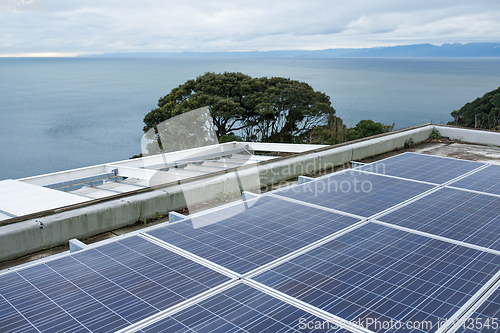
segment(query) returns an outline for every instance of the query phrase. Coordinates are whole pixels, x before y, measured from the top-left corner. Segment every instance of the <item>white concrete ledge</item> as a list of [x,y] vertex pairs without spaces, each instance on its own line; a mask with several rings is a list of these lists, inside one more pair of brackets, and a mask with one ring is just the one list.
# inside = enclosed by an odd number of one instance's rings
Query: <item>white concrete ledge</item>
[[305,176],[299,176],[298,179],[298,184],[301,184],[309,182],[313,180],[314,178],[309,177]]
[[362,167],[363,166],[367,164],[365,163],[355,161],[351,161],[351,167],[354,168]]
[[242,200],[245,201],[251,200],[251,199],[259,197],[259,195],[251,192],[245,191],[243,191],[242,194]]
[[448,137],[452,140],[489,145],[500,146],[500,132],[496,132],[463,128],[452,127],[446,126],[435,126],[442,136]]
[[84,249],[87,248],[87,245],[75,238],[70,240],[69,241],[69,245],[70,251],[71,253],[79,251]]
[[169,222],[172,223],[186,218],[187,217],[183,215],[174,211],[170,211],[168,217],[169,215]]
[[296,153],[297,152],[304,152],[321,148],[329,147],[326,145],[300,144],[296,144],[274,143],[248,142],[248,145],[251,150],[260,151],[286,152]]

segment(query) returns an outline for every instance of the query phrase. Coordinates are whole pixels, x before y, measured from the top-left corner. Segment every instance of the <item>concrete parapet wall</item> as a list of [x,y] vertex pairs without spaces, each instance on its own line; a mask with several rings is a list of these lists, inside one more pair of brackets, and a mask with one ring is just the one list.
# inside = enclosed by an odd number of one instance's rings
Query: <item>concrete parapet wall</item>
[[261,186],[264,186],[279,183],[279,182],[291,179],[296,178],[300,175],[310,174],[320,170],[321,169],[320,156],[316,153],[310,153],[310,154],[294,157],[271,163],[259,166],[258,172]]
[[422,142],[427,139],[428,139],[434,127],[430,125],[425,127],[406,131],[376,138],[348,145],[352,148],[352,156],[351,160],[360,160],[369,157],[374,156],[394,150],[394,149],[404,147],[406,142],[411,139],[416,143]]
[[417,144],[428,138],[434,126],[431,125],[379,136],[350,144],[345,144],[325,150],[321,149],[317,151],[262,164],[257,167],[252,167],[202,180],[192,182],[110,201],[103,202],[40,218],[7,225],[0,227],[0,261],[6,260],[63,244],[74,238],[84,238],[132,224],[141,219],[153,217],[157,214],[165,215],[169,212],[229,195],[240,194],[245,190],[249,190],[295,178],[301,175],[311,174],[323,169],[328,169],[357,160],[391,151],[404,146],[405,141],[412,137]]
[[500,133],[498,132],[480,130],[476,130],[464,128],[460,128],[449,126],[435,126],[442,136],[448,137],[453,140],[457,140],[467,142],[490,145],[500,146]]

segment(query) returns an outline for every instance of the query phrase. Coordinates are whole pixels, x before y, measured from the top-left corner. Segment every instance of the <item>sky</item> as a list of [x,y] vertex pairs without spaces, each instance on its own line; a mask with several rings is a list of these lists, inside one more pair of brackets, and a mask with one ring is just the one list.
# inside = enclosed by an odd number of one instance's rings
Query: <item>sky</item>
[[500,42],[500,0],[463,1],[459,0],[420,0],[416,1],[396,0],[300,0],[255,0],[251,1],[169,0],[89,0],[79,1],[57,0],[23,0],[24,6],[16,5],[16,0],[0,0],[0,56],[71,56],[100,53],[127,52],[233,51],[306,50],[316,50],[332,48],[353,48],[430,43],[438,45],[445,43]]

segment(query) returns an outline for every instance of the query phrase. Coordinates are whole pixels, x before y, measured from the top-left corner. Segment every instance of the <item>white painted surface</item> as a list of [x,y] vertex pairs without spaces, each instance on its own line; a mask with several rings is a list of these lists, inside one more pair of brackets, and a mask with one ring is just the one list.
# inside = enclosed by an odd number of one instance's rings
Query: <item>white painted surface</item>
[[14,180],[5,180],[0,182],[0,209],[13,215],[20,216],[47,210],[57,208],[89,201],[89,199],[78,196],[68,193],[42,187]]
[[112,195],[117,194],[117,193],[100,189],[96,187],[85,186],[81,188],[70,192],[73,194],[84,197],[88,197],[90,199],[99,199],[107,197]]
[[110,181],[102,185],[98,185],[97,187],[102,189],[115,191],[121,193],[122,193],[139,190],[142,187],[131,185],[129,185],[125,183],[119,182]]
[[435,126],[442,136],[446,136],[453,140],[453,139],[466,142],[476,143],[490,145],[500,146],[500,132],[496,132],[476,130],[464,128],[460,128],[439,126]]
[[8,219],[13,217],[8,215],[2,214],[0,211],[0,221],[3,220]]
[[73,180],[74,179],[89,177],[103,173],[110,172],[114,168],[104,165],[97,165],[93,166],[75,169],[35,176],[19,179],[17,180],[30,184],[42,186],[50,184]]
[[309,151],[325,147],[328,145],[297,144],[275,143],[268,143],[250,142],[247,143],[252,150],[262,151],[285,152],[293,152],[297,153],[302,152]]

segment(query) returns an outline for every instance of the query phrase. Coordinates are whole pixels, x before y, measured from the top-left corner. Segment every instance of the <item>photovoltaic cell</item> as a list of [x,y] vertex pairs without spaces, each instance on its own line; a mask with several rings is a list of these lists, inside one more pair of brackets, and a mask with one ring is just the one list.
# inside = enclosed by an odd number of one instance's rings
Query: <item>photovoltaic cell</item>
[[2,331],[7,332],[39,332],[15,309],[2,297],[0,297],[0,327]]
[[75,254],[0,276],[0,325],[2,333],[39,331],[44,332],[113,332],[223,283],[229,278],[162,248],[139,237],[135,236]]
[[469,176],[449,185],[455,187],[467,189],[500,195],[500,166],[496,165],[491,165],[486,168],[470,175]]
[[469,318],[461,322],[461,327],[455,332],[460,333],[492,333],[500,331],[500,289],[497,289]]
[[[255,277],[255,280],[275,289],[350,321],[361,323],[366,327],[369,319],[380,323],[398,321],[402,323],[430,321],[434,327],[424,330],[412,329],[404,330],[411,332],[434,332],[437,328],[438,322],[450,317],[490,280],[498,270],[500,257],[480,251],[374,224],[368,224]],[[368,329],[380,332],[384,330],[372,324]]]
[[[393,320],[404,323],[430,321],[432,328],[404,329],[410,332],[435,332],[438,322],[450,317],[490,280],[500,267],[500,256],[370,223],[255,277],[256,281],[345,319],[366,326],[368,318],[372,320],[371,331],[391,331],[375,325]],[[119,330],[230,280],[230,278],[137,236],[133,236],[95,248],[0,275],[0,332],[110,332]],[[357,223],[358,219],[267,196],[235,205],[194,218],[149,231],[150,235],[239,273],[244,274]],[[353,171],[335,174],[315,181],[281,190],[278,195],[365,217],[369,217],[435,187],[409,179],[442,184],[485,164],[410,153],[406,153],[362,167],[366,171],[400,177],[407,180]],[[241,283],[236,286],[147,327],[142,332],[305,332],[300,323],[324,321],[272,296]],[[448,188],[444,188],[380,218],[382,221],[500,251],[500,198]],[[461,332],[496,332],[493,321],[500,316],[500,291],[496,290],[474,313]],[[450,185],[460,188],[500,194],[500,166],[490,166]],[[347,332],[331,325],[315,332]],[[488,319],[490,327],[477,328],[477,317],[483,326]]]
[[[294,332],[298,333],[307,332],[326,332],[347,333],[348,331],[334,327],[334,325],[291,305],[243,284],[239,284],[225,292],[221,293],[162,320],[141,331],[145,333],[204,332],[213,332],[228,333],[241,332],[274,333]],[[324,329],[314,329],[315,322],[320,322]],[[309,322],[313,329],[305,328]]]
[[393,157],[372,163],[361,168],[361,170],[416,180],[438,184],[442,184],[466,173],[485,164],[469,161],[449,158],[445,158],[427,155],[412,153],[404,153]]
[[500,198],[492,196],[463,191],[448,188],[444,188],[418,200],[387,215],[378,219],[382,221],[433,234],[500,251]]
[[[358,222],[359,220],[314,208],[271,197],[264,196],[247,206],[243,203],[196,218],[208,224],[200,228],[194,228],[192,219],[186,220],[157,229],[151,230],[148,234],[227,268],[237,273],[243,274],[248,272]],[[210,224],[211,220],[217,223]]]
[[424,192],[434,187],[434,186],[426,184],[353,171],[347,171],[334,174],[331,176],[319,179],[313,182],[309,182],[299,186],[289,187],[275,193],[290,198],[303,201],[330,208],[366,217],[371,216]]

